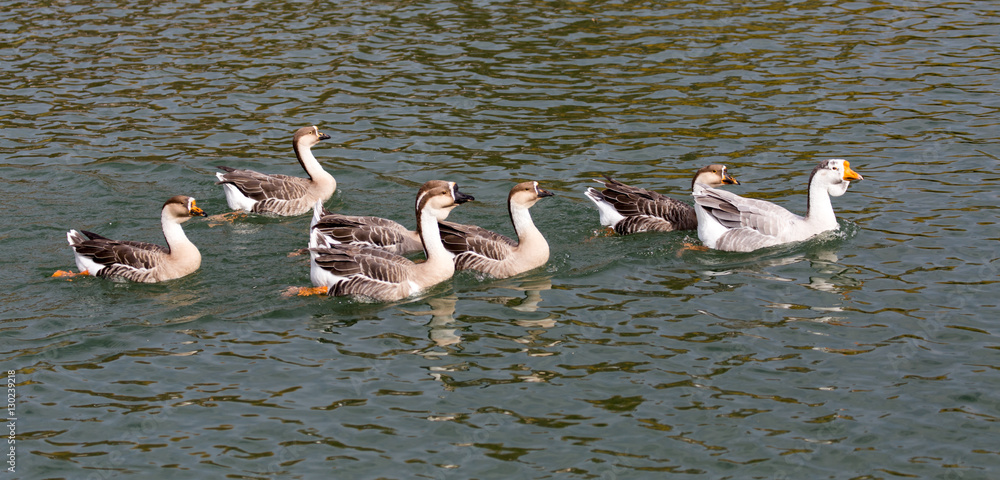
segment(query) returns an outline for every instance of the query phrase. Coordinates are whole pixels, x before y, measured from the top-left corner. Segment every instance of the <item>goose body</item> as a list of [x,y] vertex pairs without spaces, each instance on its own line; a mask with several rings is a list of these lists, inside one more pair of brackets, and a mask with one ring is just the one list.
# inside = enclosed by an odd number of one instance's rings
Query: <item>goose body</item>
[[851,169],[848,161],[841,159],[829,159],[821,162],[814,168],[809,181],[807,211],[804,217],[795,214],[776,204],[762,200],[746,198],[701,184],[696,184],[693,192],[698,218],[698,236],[708,248],[727,251],[747,252],[770,246],[805,240],[826,231],[839,229],[830,196],[842,196],[847,191],[851,180],[863,180],[862,176]]
[[337,214],[323,210],[321,202],[316,202],[311,228],[311,247],[316,247],[321,241],[327,244],[351,244],[379,248],[398,255],[407,255],[422,251],[423,247],[418,233],[392,220],[371,216],[356,216]]
[[[593,188],[587,188],[586,195],[597,206],[600,216],[600,223],[604,226],[612,228],[615,232],[623,235],[651,231],[694,230],[697,226],[697,217],[694,208],[686,203],[649,190],[631,186],[605,176],[605,181],[595,180],[605,185],[603,192]],[[697,183],[715,187],[725,184],[740,184],[737,180],[728,174],[726,166],[714,164],[699,169],[692,180],[692,190]]]
[[497,278],[507,278],[536,268],[546,263],[549,258],[549,246],[544,237],[533,223],[529,210],[537,201],[553,194],[538,187],[538,182],[529,181],[515,185],[510,192],[508,198],[508,211],[516,233],[518,241],[474,225],[464,225],[451,222],[440,222],[439,226],[443,243],[446,249],[455,255],[454,262],[457,270],[475,270]]
[[302,127],[293,136],[293,148],[300,164],[307,174],[308,178],[276,174],[264,174],[256,171],[219,166],[223,172],[217,172],[218,184],[222,184],[228,205],[231,209],[244,211],[250,213],[266,213],[283,216],[292,216],[306,213],[318,201],[324,202],[330,198],[336,189],[336,182],[333,176],[324,170],[310,149],[324,139],[330,139],[329,135],[319,132],[316,126]]
[[330,244],[313,229],[309,243],[317,245],[309,249],[311,257],[310,276],[314,285],[327,288],[327,294],[333,296],[353,296],[379,301],[395,301],[411,296],[452,277],[455,267],[451,256],[442,244],[437,222],[446,219],[451,209],[474,198],[459,191],[454,182],[434,180],[424,184],[418,193],[415,206],[418,220],[418,230],[427,258],[425,262],[415,263],[406,258],[381,249],[367,246],[346,244]]
[[67,240],[73,250],[77,266],[81,272],[105,278],[120,278],[138,282],[153,283],[183,277],[195,271],[200,267],[201,257],[199,250],[184,234],[181,224],[194,216],[205,216],[205,212],[195,205],[195,199],[185,196],[174,196],[165,203],[161,211],[161,223],[167,246],[142,242],[113,240],[91,232],[71,230],[67,233]]

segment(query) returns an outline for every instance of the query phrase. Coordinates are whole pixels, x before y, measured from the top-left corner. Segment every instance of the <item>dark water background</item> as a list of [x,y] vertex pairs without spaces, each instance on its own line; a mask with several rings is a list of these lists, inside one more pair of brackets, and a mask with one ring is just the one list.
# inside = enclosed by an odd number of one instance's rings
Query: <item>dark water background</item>
[[[835,2],[831,1],[543,2],[168,2],[0,2],[0,259],[0,369],[16,371],[16,471],[1,478],[809,478],[993,478],[1000,469],[1000,363],[997,230],[1000,141],[1000,5],[996,2]],[[502,282],[462,274],[414,302],[371,306],[337,299],[282,297],[285,287],[309,284],[307,263],[286,253],[305,245],[308,217],[244,219],[228,225],[194,219],[185,229],[205,257],[199,273],[155,286],[47,277],[74,264],[64,236],[68,228],[93,230],[110,237],[159,242],[158,208],[170,195],[190,194],[211,214],[228,209],[211,173],[218,164],[299,175],[289,143],[294,129],[313,124],[334,137],[314,150],[341,185],[328,207],[337,211],[388,216],[410,224],[415,187],[429,179],[455,180],[478,200],[455,211],[451,219],[511,233],[503,202],[513,182],[536,179],[559,196],[537,204],[532,214],[553,248],[548,267]],[[844,229],[827,238],[752,255],[681,250],[694,233],[598,237],[597,213],[581,193],[602,172],[671,195],[686,198],[692,171],[709,162],[727,163],[743,185],[732,190],[803,211],[806,175],[819,159],[845,157],[866,178],[834,202]]]

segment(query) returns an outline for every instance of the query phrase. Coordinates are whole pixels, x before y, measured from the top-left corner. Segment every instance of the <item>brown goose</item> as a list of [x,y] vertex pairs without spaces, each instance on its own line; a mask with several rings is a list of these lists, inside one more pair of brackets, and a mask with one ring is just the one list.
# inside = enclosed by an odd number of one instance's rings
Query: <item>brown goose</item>
[[[91,232],[71,230],[67,233],[67,240],[73,251],[80,274],[88,274],[108,278],[118,278],[147,283],[153,283],[183,277],[200,268],[201,256],[196,246],[186,237],[181,224],[194,216],[206,216],[205,212],[196,206],[194,198],[178,195],[166,201],[161,210],[161,223],[167,247],[141,242],[112,240]],[[58,270],[54,276],[72,276],[76,274]]]
[[327,294],[333,296],[352,296],[379,301],[396,301],[418,293],[429,287],[451,278],[455,269],[451,256],[442,244],[437,222],[445,220],[451,209],[474,198],[459,191],[456,183],[434,180],[425,183],[418,192],[415,204],[418,229],[427,257],[426,261],[418,264],[404,257],[377,248],[346,244],[327,244],[317,238],[318,247],[310,248],[311,260],[310,275],[313,285],[327,288]]
[[748,252],[770,246],[805,240],[822,232],[840,229],[829,197],[844,195],[852,180],[862,181],[863,177],[852,170],[848,161],[841,159],[829,159],[821,162],[814,168],[810,178],[807,201],[807,212],[804,217],[796,215],[782,207],[767,201],[747,198],[700,184],[695,185],[693,192],[698,218],[698,235],[706,247],[725,251]]
[[296,177],[278,174],[263,174],[256,171],[219,166],[225,173],[217,171],[218,184],[223,185],[228,205],[231,209],[254,213],[267,213],[284,216],[293,216],[305,213],[318,201],[324,202],[330,198],[336,189],[336,182],[333,176],[326,172],[312,153],[311,148],[323,140],[330,139],[329,135],[319,132],[317,126],[301,127],[293,136],[293,146],[297,159],[310,178]]
[[[688,204],[645,189],[630,186],[606,176],[605,181],[595,180],[607,187],[602,192],[590,187],[585,193],[596,205],[600,214],[600,223],[622,235],[650,231],[692,230],[697,228],[697,217],[693,207]],[[692,180],[692,190],[696,183],[717,187],[726,184],[740,184],[737,180],[728,174],[726,166],[714,164],[699,169]]]
[[551,192],[541,189],[534,180],[516,184],[511,190],[508,197],[508,211],[518,238],[517,242],[503,235],[472,225],[464,225],[451,222],[441,222],[440,227],[442,240],[446,249],[455,255],[454,262],[457,270],[475,270],[489,275],[495,278],[507,278],[536,268],[546,263],[549,257],[549,247],[544,237],[533,223],[529,209],[542,198],[552,196]]

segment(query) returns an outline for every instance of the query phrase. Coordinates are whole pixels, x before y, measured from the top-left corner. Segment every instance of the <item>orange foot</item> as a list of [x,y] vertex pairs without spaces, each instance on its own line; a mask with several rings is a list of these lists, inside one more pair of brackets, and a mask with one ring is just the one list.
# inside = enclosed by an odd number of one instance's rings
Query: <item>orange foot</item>
[[328,287],[324,286],[320,286],[318,287],[290,287],[283,292],[282,296],[288,297],[295,296],[302,296],[323,295],[328,292]]
[[301,248],[303,249],[298,249],[287,254],[287,257],[294,257],[304,255],[310,252],[308,248]]
[[615,236],[616,234],[613,228],[609,227],[604,228],[596,231],[593,236],[587,238],[585,241],[590,241],[602,237],[606,237]]
[[684,252],[689,250],[698,251],[707,251],[711,250],[707,247],[702,245],[697,245],[690,243],[685,243],[683,248],[682,248],[676,253],[679,258]]
[[86,275],[90,275],[89,272],[85,270],[79,273],[74,273],[70,271],[58,270],[52,274],[51,278],[60,278],[71,279],[77,276]]
[[236,220],[245,218],[249,216],[248,214],[242,211],[235,211],[226,213],[213,215],[206,218],[209,222],[209,227],[214,227],[222,224],[223,223],[232,223]]

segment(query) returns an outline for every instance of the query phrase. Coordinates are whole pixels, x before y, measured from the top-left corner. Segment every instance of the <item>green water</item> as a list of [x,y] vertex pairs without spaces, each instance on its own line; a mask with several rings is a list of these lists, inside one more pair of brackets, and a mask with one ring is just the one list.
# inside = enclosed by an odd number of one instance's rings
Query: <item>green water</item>
[[[997,230],[1000,141],[1000,4],[993,2],[345,2],[326,4],[284,2],[158,2],[143,8],[124,2],[0,2],[0,159],[3,275],[0,287],[0,369],[14,371],[15,469],[2,478],[767,478],[994,478],[1000,469],[1000,342],[997,331]],[[153,285],[48,278],[54,270],[74,267],[65,230],[88,229],[113,238],[161,242],[157,209],[173,194],[193,195],[210,215],[228,211],[213,175],[217,164],[300,176],[289,142],[295,128],[314,124],[333,137],[313,150],[339,182],[330,210],[395,218],[412,226],[412,196],[426,179],[454,180],[478,200],[456,209],[450,219],[512,234],[503,201],[514,182],[533,179],[556,194],[531,210],[553,253],[547,267],[501,282],[464,273],[413,301],[387,305],[318,297],[283,297],[286,287],[309,285],[307,261],[287,254],[306,245],[308,218],[249,217],[229,224],[195,219],[184,226],[204,257],[201,270],[185,278]],[[692,172],[706,163],[725,163],[743,184],[730,190],[804,212],[806,178],[817,160],[844,157],[866,178],[833,202],[843,229],[823,239],[747,255],[685,250],[694,233],[600,237],[596,211],[581,193],[601,174],[686,199]]]

